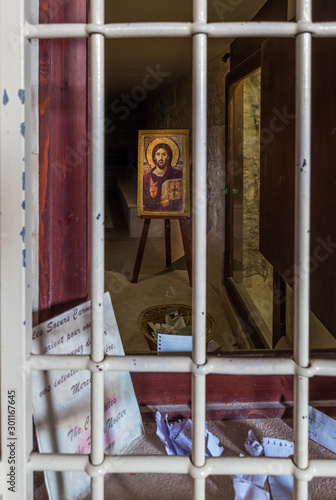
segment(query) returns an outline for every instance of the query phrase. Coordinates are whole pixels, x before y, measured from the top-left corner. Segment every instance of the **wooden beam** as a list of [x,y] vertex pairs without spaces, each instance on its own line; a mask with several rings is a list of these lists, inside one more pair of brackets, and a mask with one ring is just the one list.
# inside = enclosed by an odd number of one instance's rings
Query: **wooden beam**
[[[211,419],[256,418],[280,418],[284,416],[288,417],[292,416],[293,388],[293,376],[278,375],[274,376],[265,375],[225,375],[209,374],[206,383],[207,405],[210,405],[207,412],[207,418]],[[187,416],[191,401],[191,375],[187,373],[156,373],[154,377],[152,373],[131,373],[132,379],[138,402],[140,406],[154,407],[171,405],[177,407],[169,409],[169,414],[178,414]],[[331,416],[336,416],[336,387],[334,377],[316,377],[310,378],[309,401],[317,404],[317,408]],[[237,351],[223,355],[223,357],[274,357],[276,363],[276,357],[288,358],[292,357],[291,351],[262,351]],[[336,359],[336,350],[313,350],[310,358]]]
[[[89,267],[88,262],[88,171],[89,167],[88,112],[88,52],[86,39],[61,39],[59,40],[40,40],[39,47],[40,68],[39,73],[39,142],[40,146],[39,209],[39,260],[40,264],[39,281],[39,298],[40,322],[69,308],[75,303],[83,302],[88,296]],[[88,22],[87,2],[83,0],[61,3],[55,0],[42,0],[40,4],[40,23]]]

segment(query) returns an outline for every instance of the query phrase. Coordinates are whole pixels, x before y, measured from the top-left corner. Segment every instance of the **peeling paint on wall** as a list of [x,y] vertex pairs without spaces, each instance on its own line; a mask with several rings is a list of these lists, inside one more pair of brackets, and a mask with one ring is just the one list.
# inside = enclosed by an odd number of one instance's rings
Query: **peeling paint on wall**
[[26,250],[24,250],[26,249],[22,250],[23,260],[23,267],[26,267]]
[[22,237],[23,242],[25,242],[25,227],[23,227],[21,233],[20,234]]
[[18,91],[18,95],[23,105],[25,102],[25,90],[21,89]]
[[25,137],[25,123],[23,123],[25,122],[21,123],[20,130],[20,132],[23,137]]
[[6,91],[6,89],[4,90],[3,101],[3,105],[7,105],[7,104],[9,101],[8,95]]
[[22,189],[25,190],[25,172],[23,172],[22,175]]

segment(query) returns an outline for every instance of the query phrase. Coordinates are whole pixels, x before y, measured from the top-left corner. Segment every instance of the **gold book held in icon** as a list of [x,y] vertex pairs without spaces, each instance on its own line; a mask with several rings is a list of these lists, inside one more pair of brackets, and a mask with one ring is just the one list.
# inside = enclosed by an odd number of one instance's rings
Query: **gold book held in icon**
[[163,198],[164,197],[169,200],[174,200],[181,199],[183,196],[183,179],[179,178],[181,179],[169,179],[164,182],[162,186],[162,190],[161,194]]

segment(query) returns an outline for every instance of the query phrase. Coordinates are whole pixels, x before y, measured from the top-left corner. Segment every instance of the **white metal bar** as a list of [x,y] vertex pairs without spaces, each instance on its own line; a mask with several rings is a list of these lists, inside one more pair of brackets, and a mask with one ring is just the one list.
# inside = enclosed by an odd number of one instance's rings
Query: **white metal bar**
[[106,38],[122,38],[126,37],[128,38],[151,37],[190,37],[192,33],[192,23],[175,22],[167,23],[159,23],[139,23],[119,24],[106,24],[103,28],[103,33]]
[[[91,183],[92,187],[91,198],[91,223],[92,227],[91,240],[91,288],[92,322],[91,330],[92,334],[92,347],[91,356],[94,362],[101,362],[104,358],[104,312],[103,307],[104,285],[104,75],[104,36],[95,34],[90,36],[91,52],[91,128],[90,132],[91,144]],[[91,0],[91,13],[93,20],[103,23],[104,17],[104,10],[101,6],[102,0]]]
[[167,456],[146,456],[144,461],[144,456],[128,455],[124,455],[106,456],[104,462],[99,465],[93,465],[89,460],[88,455],[60,454],[50,454],[32,453],[29,460],[28,465],[29,470],[39,471],[48,470],[61,471],[65,470],[82,472],[86,471],[91,477],[96,477],[103,476],[107,473],[126,473],[131,471],[135,473],[157,473],[180,474],[189,474],[191,467],[190,458],[186,456],[171,457]]
[[[309,268],[310,246],[310,188],[311,154],[311,65],[312,38],[311,33],[302,33],[297,35],[296,42],[296,140],[295,189],[295,246],[294,267],[299,270],[295,277],[294,288],[294,359],[299,366],[306,368],[309,364],[309,318],[310,310],[309,297],[310,277]],[[294,379],[294,463],[300,468],[305,470],[308,466],[308,416],[309,382],[307,377],[296,375]],[[312,22],[312,0],[298,0],[296,4],[296,17],[299,22]],[[294,499],[298,500],[308,497],[308,482],[294,477]]]
[[[238,473],[253,474],[290,475],[299,474],[302,478],[302,471],[294,466],[292,459],[257,457],[250,457],[242,458],[238,457],[212,458],[207,458],[202,466],[194,466],[191,462],[189,457],[183,456],[174,457],[164,456],[148,456],[145,461],[143,456],[130,455],[120,456],[107,456],[102,464],[95,466],[90,463],[86,455],[58,454],[44,454],[32,453],[29,462],[29,468],[34,471],[43,470],[51,470],[60,471],[64,470],[79,471],[85,471],[92,477],[102,476],[107,473],[126,473],[130,471],[137,473],[152,473],[189,474],[194,478],[200,480],[210,475],[230,475]],[[319,470],[318,461],[315,461],[314,470]],[[311,478],[311,474],[305,471],[303,476]]]
[[[294,265],[298,272],[295,277],[294,286],[294,321],[295,325],[294,352],[294,358],[300,366],[307,367],[309,363],[309,297],[310,275],[309,269],[310,245],[310,189],[311,155],[311,65],[311,35],[306,33],[297,36],[296,43],[296,154],[295,177],[295,256]],[[298,0],[297,5],[297,17],[301,18],[307,15],[306,3],[312,0]]]
[[30,355],[26,365],[28,370],[64,370],[71,369],[97,371],[112,371],[149,372],[191,373],[207,375],[211,373],[216,374],[268,375],[298,375],[310,378],[314,376],[336,376],[336,365],[335,360],[314,359],[310,361],[310,365],[306,368],[296,364],[292,359],[284,358],[225,358],[209,357],[204,365],[195,364],[189,356],[166,356],[138,355],[134,356],[128,355],[124,357],[116,356],[108,356],[100,363],[93,362],[89,356],[43,355]]
[[[192,280],[193,284],[192,297],[193,348],[192,359],[196,365],[204,365],[206,361],[206,240],[207,234],[206,230],[207,216],[207,170],[207,34],[193,34],[193,70],[192,74],[193,100],[192,128],[193,134],[193,150],[192,154],[193,174],[193,228],[192,257],[193,261],[192,268]],[[193,422],[192,435],[192,463],[197,467],[202,467],[205,463],[205,434],[206,392],[206,376],[201,374],[192,374],[192,418]],[[207,23],[207,0],[193,0],[193,19],[195,23]],[[205,500],[205,478],[194,478],[193,485],[193,500]]]
[[76,454],[63,454],[41,453],[33,452],[30,456],[28,462],[28,470],[35,471],[44,471],[48,470],[55,471],[73,471],[82,472],[86,471],[90,463],[88,455]]
[[25,34],[28,39],[43,39],[66,38],[81,38],[89,36],[88,28],[89,24],[79,23],[70,23],[62,24],[64,23],[50,24],[34,24],[26,23],[25,28]]
[[245,474],[292,475],[300,481],[309,481],[315,477],[336,477],[335,461],[330,459],[310,460],[307,469],[303,470],[295,466],[291,458],[245,457],[231,457],[207,458],[203,466],[199,467],[193,465],[187,456],[170,457],[166,456],[146,456],[146,461],[142,455],[107,456],[102,464],[96,466],[91,464],[87,455],[46,454],[32,453],[28,462],[28,469],[36,471],[50,470],[61,471],[66,470],[87,472],[92,477],[98,477],[108,473],[127,473],[131,471],[137,473],[189,474],[196,479],[201,479],[213,475],[231,475],[239,473]]
[[[30,76],[29,43],[23,36],[25,12],[25,1],[0,2],[0,93],[1,97],[0,114],[1,141],[0,146],[0,227],[1,231],[0,248],[0,266],[1,288],[0,292],[1,378],[1,460],[0,493],[2,500],[15,499],[32,499],[32,474],[28,473],[27,461],[32,449],[32,415],[30,374],[25,372],[25,363],[29,353],[32,323],[31,278],[31,225],[30,210],[31,206],[30,191],[30,145],[29,141],[30,123]],[[28,106],[23,105],[26,98]]]
[[[142,355],[119,357],[121,356],[106,356],[103,362],[98,363],[91,361],[90,356],[35,355],[31,355],[27,364],[29,370],[44,370],[51,369],[55,370],[78,369],[94,371],[116,371],[114,370],[137,372],[156,372],[187,373],[191,372],[200,375],[206,375],[211,373],[222,374],[234,374],[239,373],[247,375],[294,375],[298,368],[292,359],[288,359],[276,358],[276,364],[274,358],[251,359],[245,358],[226,358],[208,357],[205,364],[201,365],[194,363],[190,357],[184,356],[162,356]],[[310,367],[306,369],[300,369],[300,373],[309,376],[315,375],[315,370],[319,371],[320,368],[318,364],[314,370]],[[321,373],[321,375],[325,373],[324,369]]]
[[[206,242],[207,182],[207,66],[207,37],[203,34],[193,35],[193,138],[193,150],[192,154],[193,162],[193,216],[192,220],[193,226],[193,240],[192,245],[193,269],[192,311],[193,317],[193,361],[199,365],[205,364],[206,360]],[[206,7],[203,0],[194,0],[195,18],[205,22],[206,18]]]
[[315,376],[336,376],[336,363],[334,360],[314,359],[315,360],[310,360],[310,367],[313,371]]
[[293,37],[302,33],[309,33],[316,37],[336,37],[336,23],[320,23],[302,22],[298,23],[288,22],[263,22],[259,23],[251,22],[205,23],[199,22],[191,23],[170,23],[120,23],[100,25],[96,24],[71,23],[65,24],[25,24],[25,34],[29,39],[40,38],[50,39],[55,38],[77,38],[88,37],[92,34],[102,34],[106,38],[122,38],[177,37],[189,37],[195,34],[205,34],[212,38],[253,37]]
[[[103,305],[104,287],[104,89],[104,55],[105,43],[104,36],[100,34],[92,34],[90,38],[91,58],[91,128],[90,132],[92,149],[91,156],[91,182],[92,186],[91,195],[91,302],[92,306],[91,343],[91,357],[93,362],[100,363],[104,358],[104,309]],[[104,459],[104,372],[92,372],[91,401],[91,449],[90,460],[93,465],[100,465]],[[104,0],[90,0],[90,10],[92,22],[100,25],[104,25]],[[92,478],[91,483],[91,495],[94,500],[104,500],[104,476]]]
[[[27,101],[27,108],[31,114],[29,135],[30,133],[30,153],[30,167],[31,175],[30,192],[28,198],[31,202],[27,209],[32,221],[31,258],[32,269],[31,274],[32,279],[30,288],[32,301],[33,315],[33,326],[37,325],[39,321],[38,317],[39,305],[39,281],[38,277],[39,271],[39,40],[31,40],[29,44],[30,64],[30,81],[26,78],[27,83],[26,87],[32,90],[27,96],[31,103]],[[33,23],[37,23],[39,18],[39,1],[33,0],[29,2],[26,2],[27,20]]]

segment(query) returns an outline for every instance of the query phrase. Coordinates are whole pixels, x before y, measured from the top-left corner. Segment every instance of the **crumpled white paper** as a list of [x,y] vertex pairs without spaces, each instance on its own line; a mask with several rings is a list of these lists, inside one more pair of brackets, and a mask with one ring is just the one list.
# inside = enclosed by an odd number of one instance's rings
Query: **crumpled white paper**
[[[165,446],[168,455],[190,455],[192,448],[192,423],[191,419],[185,420],[170,424],[168,423],[167,414],[165,420],[164,420],[160,412],[156,411],[156,419],[157,429],[156,433]],[[219,439],[209,431],[206,424],[205,432],[206,446],[206,451],[205,455],[208,457],[220,457],[224,449],[223,447],[219,446]]]
[[248,481],[243,480],[237,476],[234,480],[235,500],[270,500],[269,492],[258,486]]
[[309,438],[333,452],[336,453],[336,421],[332,418],[329,417],[318,410],[308,405],[308,432]]
[[262,445],[258,442],[252,430],[249,430],[247,439],[245,441],[244,445],[247,452],[252,456],[259,456],[264,454],[264,450]]

